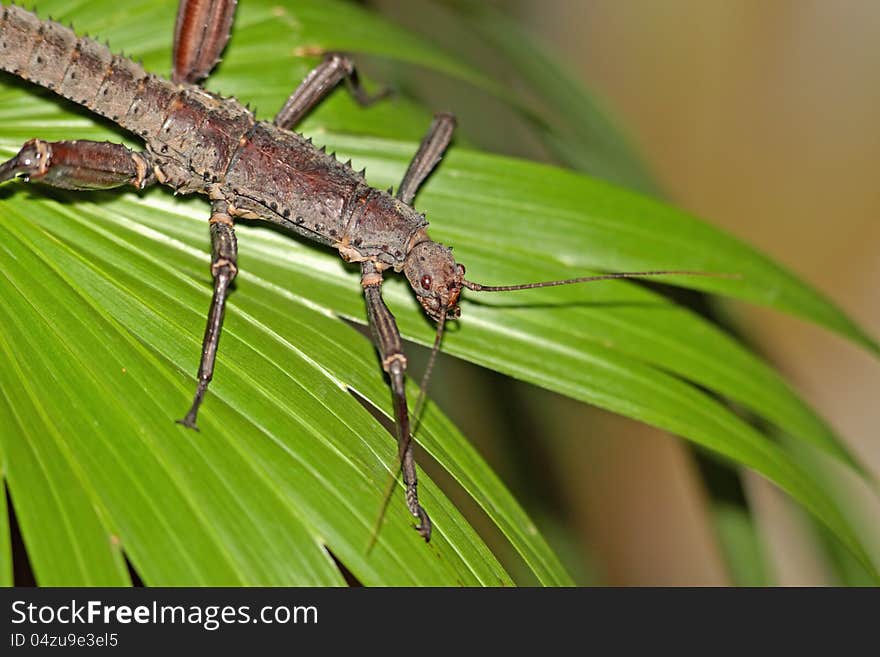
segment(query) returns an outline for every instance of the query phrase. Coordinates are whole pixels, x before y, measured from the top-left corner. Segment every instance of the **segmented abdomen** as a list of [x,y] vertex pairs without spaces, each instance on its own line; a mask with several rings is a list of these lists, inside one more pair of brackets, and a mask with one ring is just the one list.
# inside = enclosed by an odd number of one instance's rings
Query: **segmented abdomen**
[[71,29],[51,21],[42,21],[30,12],[15,6],[4,6],[0,20],[0,68],[53,91],[136,132],[141,126],[127,120],[127,113],[139,89],[139,85],[147,76],[142,67],[126,58],[113,55],[108,48],[88,38],[78,38]]
[[15,6],[3,6],[0,18],[0,68],[48,89],[107,118],[143,138],[157,154],[157,162],[165,161],[164,182],[184,192],[202,191],[207,182],[222,175],[241,137],[253,124],[253,117],[233,99],[221,99],[191,85],[177,85],[147,72],[138,64],[124,57],[112,54],[106,46],[86,37],[79,38],[71,29],[52,21],[42,21],[31,12]]

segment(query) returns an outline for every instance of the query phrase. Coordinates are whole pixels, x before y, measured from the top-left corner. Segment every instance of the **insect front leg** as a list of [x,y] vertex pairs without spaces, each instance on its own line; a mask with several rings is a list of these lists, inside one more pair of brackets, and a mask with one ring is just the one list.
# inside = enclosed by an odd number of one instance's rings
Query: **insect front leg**
[[84,141],[70,141],[48,142],[37,138],[26,142],[17,155],[0,165],[0,183],[19,176],[26,181],[36,181],[56,187],[75,190],[93,190],[108,189],[130,184],[139,189],[153,183],[155,179],[148,154],[135,152],[122,145],[106,142]]
[[353,61],[347,56],[336,53],[329,53],[320,65],[311,71],[296,90],[292,93],[274,119],[274,125],[286,129],[292,129],[308,111],[330,93],[341,80],[345,79],[349,92],[360,105],[367,106],[389,94],[389,89],[383,89],[373,95],[368,94],[361,84]]
[[441,113],[436,115],[416,154],[411,161],[398,190],[396,196],[406,204],[411,205],[417,191],[441,159],[452,138],[457,123],[453,114]]
[[212,257],[211,272],[214,280],[212,301],[210,307],[203,341],[199,368],[197,389],[190,409],[186,416],[177,422],[190,428],[197,429],[196,422],[198,411],[213,375],[215,362],[229,287],[237,273],[237,243],[232,219],[228,213],[228,205],[224,200],[213,201],[210,229],[212,246]]
[[382,275],[378,272],[373,263],[365,262],[362,266],[362,284],[366,300],[369,321],[382,362],[383,368],[389,377],[392,393],[399,450],[398,456],[401,464],[406,491],[406,500],[408,508],[414,517],[419,518],[419,525],[415,528],[426,541],[430,541],[431,531],[431,522],[427,514],[419,503],[417,489],[417,477],[413,452],[413,441],[409,440],[410,427],[405,390],[405,377],[407,361],[403,352],[400,334],[394,317],[384,302],[381,293]]

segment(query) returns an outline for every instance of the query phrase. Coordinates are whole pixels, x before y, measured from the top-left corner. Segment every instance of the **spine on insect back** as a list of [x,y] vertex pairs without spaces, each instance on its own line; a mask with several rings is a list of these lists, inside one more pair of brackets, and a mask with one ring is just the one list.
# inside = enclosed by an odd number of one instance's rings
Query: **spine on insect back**
[[177,91],[171,83],[146,73],[140,65],[124,57],[112,54],[107,47],[87,37],[79,37],[69,28],[52,21],[43,21],[31,12],[16,6],[3,5],[0,17],[0,69],[53,91],[70,100],[140,135],[155,134],[166,113],[164,107],[145,107],[149,102],[167,100]]

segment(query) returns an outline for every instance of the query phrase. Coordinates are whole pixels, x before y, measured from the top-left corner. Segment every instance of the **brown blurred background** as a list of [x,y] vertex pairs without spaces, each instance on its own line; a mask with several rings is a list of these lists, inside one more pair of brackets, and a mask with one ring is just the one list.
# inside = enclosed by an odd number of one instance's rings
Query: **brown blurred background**
[[[753,244],[828,295],[875,337],[880,335],[880,188],[877,184],[880,159],[880,4],[872,0],[507,0],[496,3],[552,49],[604,104],[630,138],[668,199]],[[527,468],[542,468],[544,482],[526,484],[533,497],[563,507],[556,544],[582,581],[612,584],[726,584],[734,580],[718,531],[744,521],[741,516],[726,516],[724,495],[709,494],[706,468],[683,442],[627,420],[546,394],[499,384],[509,407],[529,406],[531,421],[548,442],[525,459],[506,455],[504,445],[489,437],[480,447],[515,491]],[[762,353],[777,366],[875,472],[880,471],[880,365],[866,353],[807,323],[750,306],[734,308],[736,321]],[[824,584],[837,582],[816,533],[799,510],[758,477],[720,473],[721,489],[732,482],[752,513],[762,570],[744,581],[780,584]],[[473,436],[489,411],[478,400],[470,410],[461,398],[440,403]],[[853,493],[880,547],[880,500],[856,485]],[[371,2],[404,24],[418,25],[418,11],[400,0]],[[457,364],[445,364],[446,376],[454,375]],[[532,514],[541,510],[525,501]]]
[[[880,4],[869,0],[830,2],[823,0],[592,0],[515,3],[517,12],[581,74],[586,84],[607,99],[670,199],[756,245],[826,293],[875,336],[880,334],[880,187],[877,182],[880,165]],[[741,314],[749,334],[875,471],[880,471],[880,368],[875,360],[828,333],[780,314],[749,308]],[[620,479],[606,472],[609,482],[638,480],[631,469],[642,463],[644,479],[660,497],[637,492],[625,508],[639,515],[638,500],[660,499],[666,520],[699,537],[706,522],[700,518],[700,488],[681,443],[661,437],[635,435],[613,449],[628,452],[614,457],[630,475]],[[747,478],[747,493],[762,525],[779,583],[823,583],[829,577],[798,531],[796,515],[756,478]],[[663,540],[664,553],[635,556],[608,549],[616,582],[723,582],[710,541],[687,541],[679,533],[677,541]],[[646,545],[654,542],[650,529],[631,517],[626,527],[601,527],[616,540],[634,539],[631,527],[638,527]],[[601,481],[591,497],[603,495]]]

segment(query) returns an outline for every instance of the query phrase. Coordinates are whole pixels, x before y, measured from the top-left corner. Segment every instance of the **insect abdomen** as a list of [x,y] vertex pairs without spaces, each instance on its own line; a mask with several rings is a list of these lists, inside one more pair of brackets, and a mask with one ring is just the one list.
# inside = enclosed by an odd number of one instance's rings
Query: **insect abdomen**
[[13,6],[4,7],[0,27],[0,68],[29,80],[30,59],[36,42],[43,39],[39,32],[42,24],[36,16],[22,9]]
[[107,48],[87,38],[78,38],[71,29],[50,21],[42,21],[33,14],[16,6],[3,7],[2,20],[0,24],[0,68],[57,93],[100,114],[110,117],[118,112],[118,103],[108,102],[97,103],[96,98],[105,80],[114,73],[114,58]]
[[134,102],[151,87],[160,86],[175,89],[169,82],[148,75],[140,65],[124,57],[113,55],[107,47],[87,37],[79,38],[71,29],[52,21],[42,21],[32,13],[16,6],[4,6],[0,18],[0,68],[48,89],[107,118],[141,136],[153,129],[156,115],[154,111],[129,114]]

